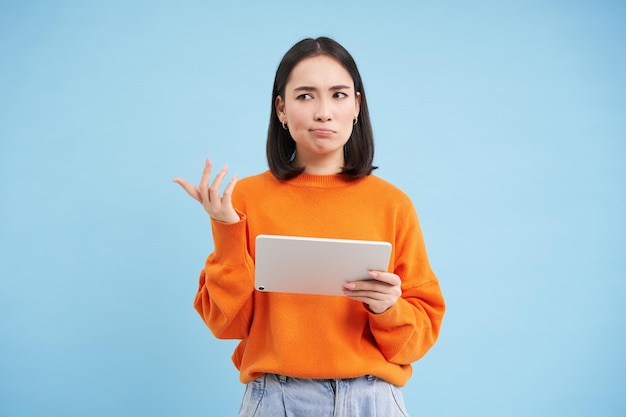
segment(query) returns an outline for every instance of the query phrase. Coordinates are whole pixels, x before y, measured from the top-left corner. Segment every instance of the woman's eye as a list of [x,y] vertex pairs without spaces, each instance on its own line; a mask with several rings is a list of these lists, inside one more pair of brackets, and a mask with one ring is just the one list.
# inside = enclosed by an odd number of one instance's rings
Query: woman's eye
[[338,92],[334,94],[334,97],[337,98],[345,98],[349,96],[345,93],[341,92]]
[[295,98],[298,100],[309,100],[313,98],[310,94],[302,94],[298,96]]

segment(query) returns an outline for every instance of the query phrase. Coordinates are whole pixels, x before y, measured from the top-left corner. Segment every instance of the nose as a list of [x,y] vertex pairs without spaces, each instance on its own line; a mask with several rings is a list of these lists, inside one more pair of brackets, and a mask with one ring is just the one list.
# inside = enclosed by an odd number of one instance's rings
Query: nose
[[327,100],[322,98],[318,100],[315,115],[315,121],[330,121],[332,118],[332,113],[330,107],[330,105]]

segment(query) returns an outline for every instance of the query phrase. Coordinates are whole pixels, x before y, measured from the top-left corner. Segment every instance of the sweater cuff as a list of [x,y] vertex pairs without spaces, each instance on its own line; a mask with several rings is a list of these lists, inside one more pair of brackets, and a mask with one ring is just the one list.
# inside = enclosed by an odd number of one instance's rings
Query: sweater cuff
[[214,260],[219,263],[225,265],[237,265],[244,264],[248,256],[246,233],[247,220],[245,214],[237,211],[240,217],[240,221],[233,223],[225,223],[217,220],[211,219],[211,223],[214,243]]
[[400,303],[404,301],[402,298],[399,298],[396,303],[384,312],[379,314],[377,314],[368,309],[370,323],[376,328],[386,328],[388,329],[397,325],[401,321],[402,315]]

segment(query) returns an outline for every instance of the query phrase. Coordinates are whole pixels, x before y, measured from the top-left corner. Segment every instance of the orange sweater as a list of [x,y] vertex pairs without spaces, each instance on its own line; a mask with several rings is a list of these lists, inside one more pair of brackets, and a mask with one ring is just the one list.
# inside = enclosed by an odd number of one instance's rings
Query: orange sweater
[[[240,180],[233,195],[233,203],[242,220],[231,225],[212,220],[214,250],[200,275],[199,286],[194,306],[217,338],[242,339],[233,355],[233,362],[240,372],[241,382],[246,383],[268,372],[302,378],[348,378],[371,374],[402,387],[412,374],[411,363],[422,357],[433,345],[437,339],[445,307],[438,281],[429,264],[416,212],[409,198],[396,187],[373,175],[354,181],[345,179],[342,175],[320,176],[302,174],[293,179],[281,182],[268,172]],[[360,302],[340,297],[258,292],[254,288],[255,237],[260,234],[266,234],[387,241],[393,244],[390,269],[402,279],[402,296],[395,305],[382,314],[373,314]]]

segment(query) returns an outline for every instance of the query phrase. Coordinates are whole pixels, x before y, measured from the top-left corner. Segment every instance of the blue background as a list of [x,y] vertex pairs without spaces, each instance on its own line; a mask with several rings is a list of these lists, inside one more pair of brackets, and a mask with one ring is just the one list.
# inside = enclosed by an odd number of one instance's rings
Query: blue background
[[413,416],[626,416],[625,237],[626,5],[621,1],[571,1],[383,2],[341,1],[296,2],[34,1],[0,0],[0,416],[235,416],[244,389],[229,358],[236,342],[215,340],[192,308],[198,276],[212,245],[208,216],[171,179],[179,175],[197,183],[206,155],[244,177],[266,169],[264,150],[274,72],[286,49],[305,36],[330,35],[354,54],[365,82],[377,143],[377,174],[406,190],[419,212],[433,267],[438,275],[449,307],[438,344],[415,367],[413,377],[403,392]]

